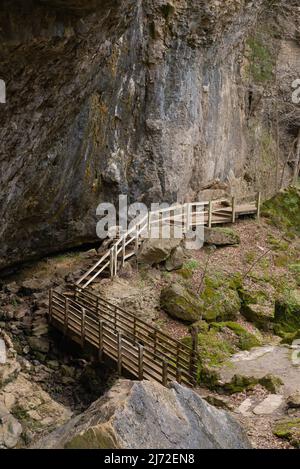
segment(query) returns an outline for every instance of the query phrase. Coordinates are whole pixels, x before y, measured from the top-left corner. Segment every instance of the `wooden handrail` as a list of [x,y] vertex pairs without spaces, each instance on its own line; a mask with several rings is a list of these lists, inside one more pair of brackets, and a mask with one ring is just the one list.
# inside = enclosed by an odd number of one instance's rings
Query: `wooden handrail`
[[[55,290],[49,292],[49,316],[51,321],[65,332],[70,333],[83,347],[86,342],[98,349],[99,358],[104,353],[117,362],[119,374],[125,368],[139,379],[153,379],[165,385],[170,381],[179,378],[182,383],[191,386],[195,383],[196,369],[193,350],[177,341],[177,345],[171,345],[175,340],[156,329],[157,334],[161,334],[158,341],[151,339],[151,333],[148,334],[148,341],[141,343],[144,334],[139,334],[139,318],[132,316],[126,319],[131,323],[132,331],[136,328],[136,332],[131,338],[128,334],[128,328],[121,327],[120,320],[120,313],[115,306],[114,314],[110,311],[107,317],[101,310],[96,313],[88,304],[78,303],[78,296],[81,292],[77,293],[75,300]],[[150,331],[154,330],[153,326],[148,325]]]

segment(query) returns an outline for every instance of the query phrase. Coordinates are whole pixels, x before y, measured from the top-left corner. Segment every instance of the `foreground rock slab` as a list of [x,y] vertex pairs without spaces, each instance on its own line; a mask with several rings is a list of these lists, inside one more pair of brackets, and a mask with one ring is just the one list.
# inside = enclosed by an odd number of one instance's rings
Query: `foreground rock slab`
[[[291,348],[284,346],[267,346],[254,348],[250,351],[241,352],[232,356],[228,364],[224,365],[220,371],[220,378],[223,383],[229,383],[236,375],[248,378],[250,380],[262,381],[265,377],[270,376],[279,379],[282,384],[282,388],[281,392],[286,398],[292,394],[298,392],[300,388],[300,379],[299,366],[295,363],[293,351]],[[272,392],[276,391],[273,388]]]
[[138,382],[126,380],[119,380],[107,394],[92,404],[89,409],[42,439],[32,447],[37,448],[114,448],[137,449],[149,448],[156,449],[173,449],[250,448],[250,444],[240,425],[234,420],[228,412],[214,408],[193,391],[176,383],[172,384],[168,390],[157,383],[148,381]]

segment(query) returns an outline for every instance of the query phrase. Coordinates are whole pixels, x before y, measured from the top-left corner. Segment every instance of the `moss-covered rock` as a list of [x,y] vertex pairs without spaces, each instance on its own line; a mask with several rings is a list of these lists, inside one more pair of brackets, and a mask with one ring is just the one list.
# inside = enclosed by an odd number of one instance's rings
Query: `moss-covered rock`
[[212,276],[206,278],[204,289],[201,295],[201,299],[203,302],[202,317],[209,322],[235,320],[241,308],[241,302],[238,291],[240,287],[240,280],[239,276],[226,277],[224,274],[219,273],[212,277]]
[[243,327],[239,323],[233,322],[224,322],[222,323],[213,323],[212,326],[218,330],[225,332],[227,329],[234,333],[236,339],[236,343],[237,347],[241,350],[249,350],[254,347],[261,345],[261,342],[258,337],[251,333],[250,333]]
[[278,335],[283,336],[287,333],[289,334],[297,332],[300,328],[300,290],[287,290],[280,298],[276,300],[275,307],[275,313],[274,320],[275,324],[274,329]]
[[255,324],[256,327],[265,331],[269,331],[273,329],[274,315],[274,305],[270,301],[266,292],[260,289],[248,290],[244,288],[239,290],[240,297],[242,301],[241,312],[246,319],[251,322]]
[[[222,364],[226,363],[233,354],[241,350],[249,350],[253,347],[259,346],[260,342],[259,338],[249,332],[238,323],[230,322],[224,322],[222,323],[214,323],[210,324],[208,332],[204,327],[198,335],[199,356],[198,371],[198,382],[212,388],[218,387],[218,379],[217,370]],[[181,341],[190,347],[192,344],[192,340],[190,335]]]
[[160,298],[160,304],[162,309],[166,312],[172,317],[176,318],[189,323],[192,323],[196,321],[200,318],[203,305],[201,300],[192,292],[182,285],[177,283],[175,283],[162,290]]
[[217,227],[215,228],[205,228],[205,232],[204,234],[205,238],[205,243],[209,245],[221,246],[234,245],[240,244],[240,238],[237,232],[230,228]]
[[282,380],[277,376],[271,375],[273,374],[268,374],[259,380],[259,384],[267,389],[270,393],[275,394],[279,392],[280,392],[281,386],[284,384]]
[[265,202],[262,207],[262,214],[266,217],[268,217],[273,224],[284,229],[285,230],[292,233],[300,234],[300,192],[299,188],[295,187],[290,187],[282,192],[278,194],[268,201]]
[[290,419],[284,419],[276,423],[273,429],[273,432],[277,437],[282,438],[288,441],[297,448],[300,448],[300,418],[292,418]]

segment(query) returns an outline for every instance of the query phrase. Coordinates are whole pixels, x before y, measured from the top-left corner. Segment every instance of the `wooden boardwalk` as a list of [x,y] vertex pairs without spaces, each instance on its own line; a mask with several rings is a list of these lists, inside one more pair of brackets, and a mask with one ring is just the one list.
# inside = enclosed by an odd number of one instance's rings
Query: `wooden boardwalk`
[[189,203],[151,212],[117,240],[113,244],[107,251],[77,282],[69,293],[56,290],[49,290],[49,318],[52,324],[82,346],[88,345],[96,350],[101,360],[105,354],[117,363],[119,375],[126,369],[136,378],[154,380],[164,385],[175,380],[188,386],[196,384],[198,363],[198,330],[192,328],[192,346],[188,347],[175,339],[116,305],[94,294],[87,287],[104,273],[113,278],[129,258],[136,255],[143,240],[153,236],[153,232],[158,238],[162,229],[168,226],[174,229],[180,227],[185,234],[200,224],[210,227],[220,224],[233,223],[241,216],[250,215],[260,216],[260,194],[255,200],[245,201],[232,198],[230,202],[223,200]]
[[238,218],[247,215],[260,215],[260,193],[255,197],[248,196],[243,199],[236,199],[234,196],[230,201],[223,199],[214,201],[189,203],[182,205],[176,205],[153,212],[149,212],[147,216],[143,217],[136,225],[121,235],[99,260],[76,282],[76,285],[84,289],[97,280],[99,276],[105,274],[111,277],[116,276],[118,272],[124,265],[126,261],[137,254],[140,246],[145,239],[154,237],[159,238],[162,231],[169,227],[170,236],[172,237],[172,230],[179,229],[180,233],[179,237],[183,236],[191,230],[200,225],[211,227],[222,224],[235,223]]
[[92,346],[98,353],[101,361],[103,354],[117,362],[119,375],[124,369],[140,380],[145,379],[155,380],[164,385],[175,380],[186,385],[191,386],[195,384],[198,358],[196,340],[194,347],[190,348],[133,315],[87,290],[76,290],[72,293],[62,293],[50,289],[49,300],[49,317],[52,324],[84,347],[86,343]]

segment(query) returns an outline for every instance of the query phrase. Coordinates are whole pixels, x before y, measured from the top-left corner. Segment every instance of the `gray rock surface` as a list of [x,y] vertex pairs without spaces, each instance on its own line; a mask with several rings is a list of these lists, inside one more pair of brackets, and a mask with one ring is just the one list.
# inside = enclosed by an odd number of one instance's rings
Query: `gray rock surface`
[[194,391],[175,383],[168,389],[154,382],[136,382],[123,380],[117,382],[115,386],[102,398],[92,404],[89,409],[35,444],[33,448],[110,448],[141,449],[145,448],[162,449],[172,449],[249,448],[250,444],[241,427],[227,412],[214,408],[197,395]]
[[145,264],[154,265],[159,264],[167,260],[171,255],[174,250],[178,247],[182,240],[180,239],[163,239],[148,239],[144,241],[138,254],[138,261]]
[[220,378],[223,383],[229,383],[235,375],[261,380],[269,375],[279,378],[283,384],[280,391],[286,398],[291,395],[299,391],[300,387],[300,382],[299,365],[293,364],[293,350],[285,346],[265,346],[254,348],[249,351],[241,352],[232,356],[228,364],[224,365],[220,372]]
[[[96,240],[96,208],[101,201],[115,201],[120,192],[128,194],[131,200],[146,202],[173,202],[201,198],[200,191],[214,189],[210,195],[218,194],[226,187],[236,193],[248,193],[261,186],[268,194],[274,191],[276,137],[269,130],[274,127],[278,98],[270,99],[270,94],[277,83],[286,83],[290,94],[292,78],[284,81],[281,76],[287,67],[291,77],[299,77],[299,47],[297,41],[297,17],[292,1],[283,1],[283,8],[270,13],[269,0],[244,1],[178,0],[171,7],[168,0],[27,0],[3,0],[0,15],[0,77],[7,82],[7,103],[0,109],[0,239],[0,268],[25,260]],[[263,81],[249,73],[249,59],[252,55],[248,40],[255,31],[258,48],[277,62],[272,74]],[[283,158],[289,152],[295,137],[290,125],[287,133],[283,127],[287,143],[280,146]],[[221,182],[217,186],[209,183],[217,180]],[[270,34],[275,24],[276,34]],[[261,70],[258,62],[254,70]]]
[[178,283],[173,283],[161,291],[160,301],[160,305],[162,309],[166,312],[172,317],[190,323],[192,323],[199,320],[202,311],[203,303],[195,294],[182,285]]
[[240,238],[238,234],[232,229],[226,228],[205,228],[204,234],[205,243],[211,245],[220,246],[235,245],[240,243]]

